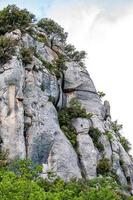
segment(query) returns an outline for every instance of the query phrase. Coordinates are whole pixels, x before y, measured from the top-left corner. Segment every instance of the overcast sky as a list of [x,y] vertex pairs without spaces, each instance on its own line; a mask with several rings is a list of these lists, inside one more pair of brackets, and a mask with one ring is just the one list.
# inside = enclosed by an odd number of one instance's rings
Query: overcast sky
[[1,8],[9,4],[16,4],[20,7],[26,8],[34,13],[39,18],[44,17],[48,17],[52,18],[62,25],[69,34],[68,41],[73,44],[80,50],[85,49],[88,54],[88,58],[86,62],[88,70],[94,82],[97,89],[106,93],[106,99],[110,101],[113,120],[118,119],[118,121],[124,125],[123,131],[125,135],[133,145],[133,129],[132,125],[133,115],[133,44],[133,0],[0,0],[0,6]]

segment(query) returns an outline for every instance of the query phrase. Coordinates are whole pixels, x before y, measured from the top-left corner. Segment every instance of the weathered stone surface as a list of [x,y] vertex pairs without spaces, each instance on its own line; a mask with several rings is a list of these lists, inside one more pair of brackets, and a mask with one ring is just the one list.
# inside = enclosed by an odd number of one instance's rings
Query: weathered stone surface
[[82,133],[87,134],[88,134],[91,124],[90,120],[83,118],[75,118],[77,119],[72,119],[72,124],[74,128],[75,128],[77,133],[80,134],[81,133],[82,135]]
[[84,176],[87,179],[91,179],[96,177],[97,158],[97,152],[94,146],[93,142],[91,138],[88,134],[90,127],[91,124],[89,120],[82,118],[72,119],[72,124],[75,128],[78,135],[77,136],[77,141],[78,149],[80,160],[80,162]]
[[9,151],[9,158],[12,159],[17,158],[15,157],[24,158],[25,156],[25,146],[23,134],[24,130],[24,123],[23,106],[22,102],[18,99],[16,97],[16,93],[20,92],[21,93],[22,93],[22,89],[24,82],[24,70],[21,62],[17,60],[17,58],[13,57],[15,58],[10,61],[10,63],[4,65],[4,71],[0,76],[0,136],[2,140],[2,150],[5,151]]
[[80,160],[82,169],[84,174],[84,177],[87,179],[91,179],[96,177],[97,158],[97,152],[95,148],[91,138],[88,134],[84,133],[79,133],[77,136],[78,149],[79,153]]
[[104,154],[107,159],[109,159],[110,163],[112,162],[112,151],[110,142],[107,136],[103,134],[102,134],[99,139],[99,143],[100,141],[102,145],[103,143],[104,149]]
[[[86,109],[87,111],[96,115],[100,117],[101,119],[105,117],[105,108],[102,104],[100,99],[97,93],[94,85],[86,69],[80,67],[77,63],[73,62],[69,62],[71,63],[66,63],[66,65],[68,68],[64,73],[64,80],[65,78],[64,87],[64,91],[65,91],[68,98],[68,102],[71,98],[75,97],[79,100]],[[73,93],[73,96],[72,94],[70,93]],[[71,94],[71,97],[70,95]]]
[[78,179],[82,177],[81,175],[80,168],[79,168],[77,156],[70,143],[66,138],[62,132],[58,130],[60,128],[56,129],[54,135],[55,133],[55,138],[54,143],[51,149],[48,160],[48,165],[50,170],[57,173],[57,177],[58,176],[62,178],[67,181],[73,178],[77,178]]
[[127,181],[123,170],[120,165],[119,156],[117,153],[113,152],[112,161],[113,159],[113,164],[112,168],[115,174],[117,175],[118,179],[122,185],[127,185]]
[[21,35],[22,35],[20,30],[18,29],[17,29],[9,33],[6,33],[5,35],[6,37],[12,39],[13,40],[17,40],[17,41],[21,39]]

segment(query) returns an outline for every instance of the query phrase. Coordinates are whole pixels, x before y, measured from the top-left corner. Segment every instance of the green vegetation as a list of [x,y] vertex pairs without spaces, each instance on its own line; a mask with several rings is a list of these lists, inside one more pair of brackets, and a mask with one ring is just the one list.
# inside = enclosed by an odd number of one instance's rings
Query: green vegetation
[[98,91],[98,94],[100,98],[103,98],[106,94],[102,91]]
[[59,54],[58,57],[59,58],[55,60],[54,65],[54,72],[57,78],[60,78],[60,73],[61,73],[66,70],[67,70],[67,66],[66,68],[65,63],[67,60],[66,56],[62,55],[64,54]]
[[131,149],[131,145],[129,141],[123,136],[121,135],[120,131],[123,127],[123,125],[122,124],[118,124],[117,120],[113,122],[112,122],[111,126],[113,131],[116,133],[120,140],[120,142],[124,148],[126,152],[129,152]]
[[113,135],[112,132],[108,131],[107,130],[104,134],[107,136],[109,141],[113,139]]
[[123,127],[123,125],[122,124],[118,124],[118,121],[117,120],[111,123],[112,130],[116,133],[118,133]]
[[123,136],[120,136],[120,142],[124,148],[126,152],[129,152],[131,149],[131,145],[129,141]]
[[60,78],[60,73],[67,69],[65,65],[66,57],[61,54],[58,55],[58,59],[54,60],[52,64],[45,60],[37,53],[36,49],[34,49],[34,54],[42,63],[51,73],[56,75],[57,78]]
[[105,175],[110,172],[111,168],[111,166],[110,162],[107,158],[103,157],[103,158],[99,160],[97,167],[97,173],[100,174]]
[[47,39],[44,35],[40,34],[37,34],[35,38],[33,39],[35,39],[39,42],[46,43]]
[[89,134],[91,137],[96,148],[101,152],[105,149],[104,148],[103,144],[99,141],[99,137],[101,136],[101,132],[96,128],[91,128],[89,132]]
[[0,35],[2,35],[6,33],[7,32],[8,32],[12,31],[16,29],[21,29],[19,30],[24,31],[26,27],[28,27],[30,23],[34,22],[35,20],[35,16],[29,12],[25,9],[20,9],[14,5],[8,5],[7,7],[0,11]]
[[78,118],[78,117],[90,119],[92,116],[92,114],[90,113],[87,114],[85,108],[82,107],[80,101],[79,103],[76,99],[72,99],[70,102],[70,103],[69,107],[66,107],[62,109],[58,112],[59,123],[61,128],[64,132],[74,147],[76,147],[76,131],[73,126],[72,128],[71,121],[74,118]]
[[45,180],[38,176],[41,172],[42,168],[39,166],[34,164],[29,160],[17,160],[14,162],[10,163],[6,166],[0,168],[0,199],[3,200],[46,200],[92,200],[132,200],[133,198],[122,195],[120,191],[123,188],[111,177],[98,177],[95,179],[88,181],[82,179],[78,181],[74,180],[68,181],[70,182],[65,182],[58,178],[53,181]]
[[9,61],[12,57],[14,54],[15,56],[15,46],[14,48],[15,42],[9,38],[7,38],[4,36],[0,36],[0,64],[4,64]]
[[65,42],[67,37],[67,33],[63,31],[65,30],[59,25],[51,19],[45,18],[41,19],[38,23],[38,26],[44,29],[44,30],[48,36],[59,37],[61,42]]
[[73,45],[69,44],[65,46],[65,50],[64,51],[68,57],[72,60],[76,62],[78,62],[81,67],[84,67],[84,61],[86,57],[86,55],[87,55],[85,51],[77,51],[75,47]]
[[22,61],[24,65],[31,64],[33,59],[33,49],[29,48],[27,48],[23,47],[22,49],[21,47],[20,53]]

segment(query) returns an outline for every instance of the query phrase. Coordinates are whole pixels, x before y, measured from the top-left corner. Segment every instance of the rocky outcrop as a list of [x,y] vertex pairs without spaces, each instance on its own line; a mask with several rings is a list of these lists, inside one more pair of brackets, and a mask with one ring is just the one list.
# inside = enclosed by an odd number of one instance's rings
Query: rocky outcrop
[[[5,35],[6,37],[10,37],[17,42],[16,49],[16,54],[10,61],[5,64],[0,66],[0,147],[2,151],[9,151],[9,159],[12,160],[16,158],[29,158],[34,162],[42,165],[56,174],[60,177],[67,181],[73,178],[81,179],[80,178],[90,179],[94,178],[98,175],[97,172],[98,162],[103,157],[108,159],[111,166],[110,172],[116,174],[121,185],[129,185],[131,188],[131,192],[133,189],[133,163],[129,155],[125,150],[120,142],[119,134],[113,130],[111,121],[110,106],[108,101],[102,102],[99,96],[87,70],[79,65],[79,63],[70,59],[65,64],[66,70],[60,72],[60,76],[56,77],[55,73],[48,69],[48,64],[55,65],[55,60],[59,58],[59,53],[63,52],[63,45],[60,44],[56,38],[48,39],[46,43],[38,41],[32,36],[27,33],[22,34],[20,30],[16,30]],[[76,132],[76,148],[74,148],[69,139],[61,129],[58,118],[58,111],[65,107],[70,107],[70,102],[74,97],[85,109],[87,113],[92,113],[92,117],[88,118],[79,117],[71,119],[71,124]],[[21,48],[33,48],[36,52],[33,56],[31,63],[25,64],[22,61],[22,57],[20,53]],[[98,142],[103,145],[101,151],[89,133],[92,129],[99,131],[100,135],[97,141]],[[33,30],[36,33],[47,35],[41,29],[35,26]]]

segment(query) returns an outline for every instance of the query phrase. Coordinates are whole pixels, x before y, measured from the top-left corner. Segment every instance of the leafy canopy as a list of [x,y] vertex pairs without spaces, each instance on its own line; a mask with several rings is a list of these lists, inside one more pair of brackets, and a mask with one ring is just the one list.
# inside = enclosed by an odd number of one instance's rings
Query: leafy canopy
[[15,56],[15,46],[14,48],[15,43],[12,39],[8,38],[7,38],[4,36],[0,36],[0,64],[4,64],[9,61],[12,57],[14,54]]
[[120,193],[121,186],[111,177],[98,177],[92,180],[86,181],[82,179],[77,181],[78,180],[72,180],[68,182],[64,182],[64,181],[58,178],[52,181],[46,179],[42,179],[39,175],[41,171],[41,167],[34,164],[29,160],[16,160],[16,161],[3,168],[0,168],[0,199],[3,200],[12,200],[10,199],[17,200],[98,200],[96,199],[103,200],[133,200],[133,198],[125,196]]
[[6,32],[10,32],[16,29],[20,29],[22,32],[27,26],[28,28],[29,24],[35,21],[35,15],[31,14],[27,9],[20,9],[14,5],[8,5],[8,6],[4,8],[4,9],[0,11],[0,35],[2,35],[6,33]]
[[65,32],[64,31],[64,30],[59,24],[55,22],[51,19],[45,18],[41,19],[38,23],[38,26],[44,29],[44,30],[48,36],[54,36],[52,37],[57,36],[59,37],[61,42],[65,42],[67,37],[67,33]]

